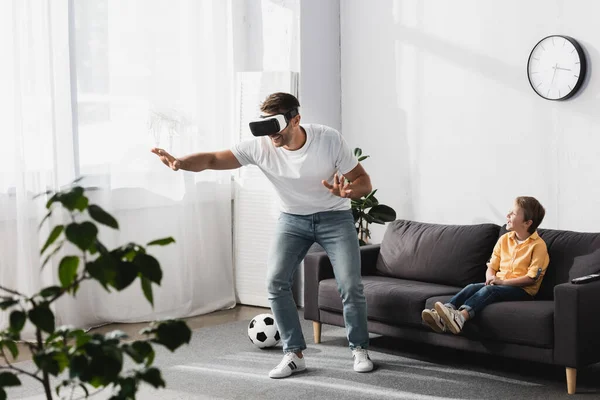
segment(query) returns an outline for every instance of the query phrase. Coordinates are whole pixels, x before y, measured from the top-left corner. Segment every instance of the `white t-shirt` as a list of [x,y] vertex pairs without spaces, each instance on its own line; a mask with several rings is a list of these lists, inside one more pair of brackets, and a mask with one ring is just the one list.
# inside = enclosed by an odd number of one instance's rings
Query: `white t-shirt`
[[241,165],[253,164],[259,167],[266,176],[272,183],[279,197],[281,211],[292,214],[305,215],[326,211],[350,210],[350,200],[333,195],[320,181],[325,180],[332,184],[334,174],[338,171],[342,174],[348,173],[358,165],[358,161],[340,133],[334,129],[323,125],[310,124],[302,126],[306,133],[306,141],[302,148],[292,151],[286,149],[282,147],[276,148],[269,137],[265,136],[245,141],[235,145],[231,150]]

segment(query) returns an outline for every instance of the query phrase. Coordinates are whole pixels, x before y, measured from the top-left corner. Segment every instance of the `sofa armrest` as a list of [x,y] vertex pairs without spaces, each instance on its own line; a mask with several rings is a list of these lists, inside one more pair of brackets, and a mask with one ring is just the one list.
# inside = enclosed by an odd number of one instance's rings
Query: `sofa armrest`
[[595,281],[583,284],[566,283],[555,286],[554,291],[555,310],[554,319],[555,342],[554,359],[556,364],[573,368],[582,367],[600,361],[600,347],[597,340],[600,335],[600,320],[596,314],[600,300],[600,281]]
[[[333,268],[331,264],[330,260],[325,251],[308,254],[304,260],[304,318],[308,320],[319,321],[318,295],[319,283],[322,280],[334,278]],[[379,254],[380,244],[363,246],[360,248],[361,260],[361,276],[374,275],[376,270],[376,264]]]

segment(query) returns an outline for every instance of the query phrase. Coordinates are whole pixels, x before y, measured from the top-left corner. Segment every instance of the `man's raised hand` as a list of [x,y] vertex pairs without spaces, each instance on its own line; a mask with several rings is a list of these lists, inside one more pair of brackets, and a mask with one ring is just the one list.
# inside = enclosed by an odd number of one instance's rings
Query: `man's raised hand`
[[153,148],[152,147],[151,152],[159,156],[160,160],[167,166],[173,170],[176,171],[180,169],[181,167],[181,160],[177,159],[168,153],[164,150],[159,148]]
[[326,180],[322,180],[322,184],[333,194],[340,197],[345,198],[351,198],[352,194],[352,189],[350,189],[350,182],[347,182],[343,176],[340,176],[336,173],[334,176],[333,185],[329,184]]

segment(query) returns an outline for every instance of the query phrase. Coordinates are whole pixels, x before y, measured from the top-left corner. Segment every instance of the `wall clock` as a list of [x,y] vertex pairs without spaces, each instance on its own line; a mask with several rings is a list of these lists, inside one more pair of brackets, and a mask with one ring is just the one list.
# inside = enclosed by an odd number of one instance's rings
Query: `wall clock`
[[581,46],[571,37],[559,35],[551,35],[540,40],[534,47],[529,57],[527,67],[527,73],[530,84],[534,91],[544,99],[553,100],[564,100],[573,96],[581,87],[585,77],[587,65],[585,55]]

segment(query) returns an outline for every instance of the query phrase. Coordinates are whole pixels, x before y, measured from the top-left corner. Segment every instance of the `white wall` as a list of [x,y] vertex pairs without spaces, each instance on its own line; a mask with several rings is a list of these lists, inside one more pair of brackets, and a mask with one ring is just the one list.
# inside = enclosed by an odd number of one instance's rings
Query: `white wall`
[[[600,1],[537,0],[533,1],[506,0],[501,2],[429,0],[391,1],[344,0],[341,4],[342,125],[344,134],[351,146],[358,146],[373,157],[362,162],[372,178],[379,200],[397,209],[398,217],[429,222],[464,224],[486,222],[501,223],[515,196],[532,195],[540,200],[548,212],[541,227],[600,232],[600,108],[600,85],[595,69],[600,67],[600,37],[597,25]],[[542,38],[551,34],[569,35],[578,40],[588,54],[588,80],[579,95],[567,101],[557,102],[544,100],[531,90],[526,73],[526,65],[531,49]],[[385,227],[374,230],[374,242],[380,241]]]
[[323,124],[341,130],[341,112],[340,107],[341,99],[340,50],[340,0],[301,0],[300,5],[300,29],[301,33],[300,44],[301,75],[300,80],[300,98],[302,122]]

